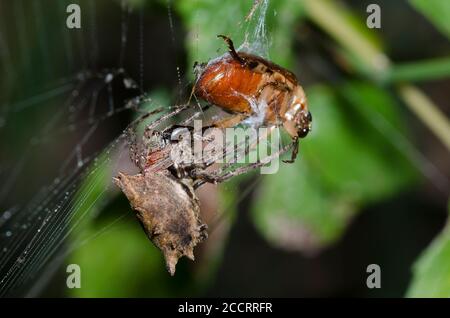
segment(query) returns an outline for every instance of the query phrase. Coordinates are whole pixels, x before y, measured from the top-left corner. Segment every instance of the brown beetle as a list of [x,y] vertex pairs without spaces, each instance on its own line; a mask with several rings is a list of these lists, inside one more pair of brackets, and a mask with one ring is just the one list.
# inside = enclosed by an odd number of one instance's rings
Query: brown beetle
[[298,139],[306,136],[311,129],[312,118],[308,108],[305,94],[295,75],[291,72],[277,65],[258,56],[242,52],[236,52],[232,40],[226,36],[218,35],[228,44],[229,54],[211,61],[200,68],[196,67],[198,75],[194,90],[195,95],[235,115],[214,124],[218,127],[231,127],[252,116],[257,116],[262,110],[262,124],[269,125],[282,125],[293,139],[294,147],[291,159],[285,162],[294,162],[298,151]]

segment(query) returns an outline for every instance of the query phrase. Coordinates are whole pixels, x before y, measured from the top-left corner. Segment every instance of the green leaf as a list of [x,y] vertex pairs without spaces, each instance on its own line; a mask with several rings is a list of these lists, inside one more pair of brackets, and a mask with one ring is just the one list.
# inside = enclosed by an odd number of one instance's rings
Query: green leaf
[[[168,297],[176,295],[191,295],[196,293],[196,287],[186,274],[186,259],[180,260],[176,277],[171,277],[165,269],[163,257],[158,249],[150,243],[133,215],[130,207],[128,212],[124,209],[123,213],[129,213],[130,217],[114,223],[114,219],[108,217],[90,226],[85,233],[91,239],[72,253],[68,262],[78,264],[81,269],[81,288],[69,290],[71,296],[78,297]],[[116,204],[110,208],[124,205]]]
[[[314,121],[313,126],[314,132],[302,143],[303,155],[313,170],[320,173],[324,184],[329,188],[351,198],[355,202],[367,203],[383,199],[410,184],[416,178],[416,171],[405,154],[401,153],[391,142],[392,134],[399,134],[404,126],[394,101],[388,94],[372,85],[354,82],[346,84],[337,90],[337,94],[324,88],[320,88],[310,91],[309,102]],[[396,128],[390,135],[385,133],[384,126]],[[375,126],[380,119],[385,124],[381,127]]]
[[433,23],[438,30],[450,39],[450,2],[445,0],[410,0],[411,5],[429,19],[431,23]]
[[441,234],[433,242],[422,255],[413,267],[413,276],[411,284],[407,292],[407,297],[443,297],[450,298],[450,227],[448,223],[447,226]]
[[296,250],[308,253],[314,253],[322,247],[336,240],[343,232],[348,221],[355,211],[355,206],[343,196],[336,196],[329,192],[321,182],[321,178],[311,170],[309,165],[301,158],[293,165],[283,165],[276,174],[265,176],[252,209],[252,216],[256,226],[267,239],[276,246],[290,250]]
[[366,117],[362,116],[354,104],[358,104],[361,108],[370,109],[387,123],[395,127],[399,135],[404,125],[396,110],[395,103],[390,95],[375,87],[367,84],[349,83],[336,91],[326,87],[315,87],[308,90],[309,105],[313,116],[313,132],[301,141],[299,159],[292,165],[282,165],[276,174],[265,176],[252,213],[255,223],[265,237],[276,245],[288,248],[311,252],[333,242],[341,236],[351,217],[363,206],[386,198],[411,185],[417,178],[416,169],[411,165],[409,159],[387,140],[391,136],[379,131]]

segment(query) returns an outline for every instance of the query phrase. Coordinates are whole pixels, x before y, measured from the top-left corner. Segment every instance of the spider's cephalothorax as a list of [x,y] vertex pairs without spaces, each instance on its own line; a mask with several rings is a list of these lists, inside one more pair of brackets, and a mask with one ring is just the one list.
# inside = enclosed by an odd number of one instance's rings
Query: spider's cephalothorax
[[[264,105],[264,125],[282,125],[293,139],[293,143],[297,144],[298,139],[306,136],[311,129],[312,118],[308,108],[305,94],[295,75],[291,72],[279,66],[256,55],[235,51],[232,41],[227,36],[218,35],[228,43],[229,53],[223,57],[213,60],[206,65],[196,65],[197,80],[195,86],[194,91],[197,96],[235,115],[216,124],[220,127],[234,126],[242,120],[255,114],[255,105]],[[296,146],[289,162],[293,162],[298,150]]]

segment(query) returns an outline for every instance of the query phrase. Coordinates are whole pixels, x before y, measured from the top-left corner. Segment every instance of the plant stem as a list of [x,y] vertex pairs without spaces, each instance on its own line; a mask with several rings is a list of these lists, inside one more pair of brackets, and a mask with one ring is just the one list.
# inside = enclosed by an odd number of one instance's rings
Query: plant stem
[[390,72],[388,72],[387,76],[386,81],[393,82],[416,81],[420,81],[436,79],[450,77],[450,57],[446,57],[442,58],[439,58],[397,65],[392,65]]
[[342,7],[338,3],[326,0],[303,0],[305,8],[309,17],[345,48],[365,64],[370,67],[372,71],[379,73],[387,70],[390,64],[389,60],[381,50],[350,23],[348,12]]
[[405,103],[413,113],[423,121],[444,144],[450,152],[450,123],[447,117],[441,112],[423,92],[414,86],[407,84],[403,84],[398,87],[398,91]]

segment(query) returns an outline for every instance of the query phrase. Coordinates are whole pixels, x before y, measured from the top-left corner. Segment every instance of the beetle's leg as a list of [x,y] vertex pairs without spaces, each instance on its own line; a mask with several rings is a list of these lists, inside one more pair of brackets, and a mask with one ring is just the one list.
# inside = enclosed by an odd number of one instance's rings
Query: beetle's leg
[[242,114],[236,114],[225,118],[217,120],[210,124],[206,126],[203,126],[202,129],[203,132],[208,129],[213,128],[218,128],[220,129],[233,127],[240,123],[241,122],[246,118],[249,116]]
[[281,82],[266,82],[260,87],[255,95],[255,98],[258,99],[262,93],[265,88],[269,86],[273,86],[273,87],[282,91],[291,92],[291,88],[285,83]]
[[216,37],[222,38],[226,43],[228,47],[230,55],[237,61],[241,64],[244,65],[246,64],[246,61],[239,56],[234,47],[234,45],[231,39],[228,37],[224,35],[219,35]]
[[[272,94],[271,99],[267,101],[267,105],[270,105],[275,102],[276,99],[282,94],[286,92],[289,93],[291,92],[291,89],[286,83],[282,82],[265,82],[258,90],[255,95],[255,99],[257,99],[258,100],[266,87],[273,87],[279,91],[275,94]],[[279,104],[275,104],[273,108],[275,111],[276,116],[278,121],[282,122],[281,121],[279,117],[280,106]]]
[[236,126],[238,124],[244,120],[247,116],[243,114],[236,114],[231,116],[230,116],[212,123],[210,126],[218,128],[227,128]]
[[296,158],[298,154],[299,148],[299,144],[298,137],[294,137],[292,143],[291,143],[293,147],[294,147],[291,155],[291,159],[287,160],[283,160],[284,163],[294,163]]

